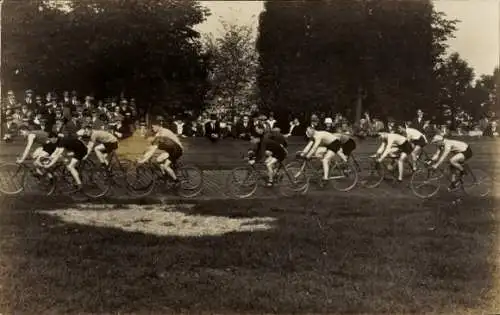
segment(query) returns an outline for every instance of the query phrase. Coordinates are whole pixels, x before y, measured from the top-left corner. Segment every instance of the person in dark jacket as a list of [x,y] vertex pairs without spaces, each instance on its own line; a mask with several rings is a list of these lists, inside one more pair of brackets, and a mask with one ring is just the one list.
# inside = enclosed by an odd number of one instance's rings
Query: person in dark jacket
[[220,138],[221,132],[219,121],[217,119],[216,115],[212,114],[211,116],[210,114],[210,119],[205,125],[205,136],[213,143],[217,142]]

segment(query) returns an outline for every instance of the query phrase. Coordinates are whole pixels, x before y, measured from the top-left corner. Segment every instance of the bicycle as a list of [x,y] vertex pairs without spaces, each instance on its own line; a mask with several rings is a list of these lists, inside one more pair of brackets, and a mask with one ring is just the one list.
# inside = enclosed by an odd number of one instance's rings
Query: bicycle
[[[425,200],[436,195],[440,191],[443,178],[450,186],[453,182],[451,172],[457,170],[453,170],[451,164],[448,168],[444,168],[433,169],[430,164],[425,164],[425,168],[419,170],[412,175],[410,186],[414,195]],[[475,195],[475,188],[479,188],[478,197],[485,197],[489,195],[492,190],[493,180],[486,172],[479,168],[472,169],[468,164],[464,163],[464,174],[458,175],[455,190],[459,189],[466,194],[471,195]]]
[[[226,185],[230,194],[235,197],[241,199],[248,198],[255,194],[259,186],[265,186],[268,182],[269,177],[268,176],[267,169],[259,169],[256,164],[249,165],[235,168],[231,171],[226,180]],[[298,170],[293,170],[282,163],[284,162],[278,162],[278,166],[275,172],[274,179],[274,185],[270,188],[278,187],[281,194],[287,197],[296,194],[305,193],[308,188],[307,178],[304,176],[296,176],[292,175]],[[239,175],[243,175],[243,179],[238,179]],[[246,189],[247,191],[242,193],[238,191]],[[250,159],[245,158],[245,162]]]
[[[358,169],[359,165],[353,157],[349,156],[347,163],[341,162],[334,160],[329,171],[329,182],[332,182],[335,190],[345,192],[352,190],[356,185],[358,181]],[[294,175],[299,177],[301,173],[306,175],[309,184],[310,180],[316,181],[319,185],[320,188],[324,188],[328,185],[322,180],[323,176],[323,166],[320,167],[313,165],[312,160],[303,158],[299,155],[303,152],[300,151],[296,152],[297,160],[288,164],[287,167],[298,168],[298,173]],[[353,163],[349,162],[351,159]]]
[[6,195],[17,195],[25,191],[27,187],[33,190],[36,188],[42,191],[43,195],[51,195],[54,191],[52,180],[37,173],[36,169],[32,162],[33,161],[25,161],[22,163],[16,163],[8,162],[0,165],[0,192]]
[[[163,184],[170,191],[172,190],[180,196],[186,198],[192,198],[200,194],[203,188],[203,173],[199,168],[193,165],[183,165],[179,162],[178,162],[172,166],[179,182],[175,183],[172,178],[161,169],[160,164],[149,161],[149,162],[142,164],[137,164],[130,169],[126,174],[126,180],[129,191],[134,197],[144,197],[150,195],[155,189],[158,183]],[[199,176],[199,181],[193,184],[192,181],[195,176]]]
[[[370,161],[368,167],[364,168],[361,176],[362,178],[361,183],[364,187],[369,188],[376,188],[386,179],[386,175],[389,175],[391,180],[394,182],[398,179],[398,167],[397,163],[400,156],[400,152],[396,153],[387,157],[389,158],[381,163],[377,162],[376,157],[370,157]],[[423,162],[429,158],[427,153],[422,150],[419,155],[416,162],[416,170],[420,169],[426,164]],[[410,170],[410,174],[406,173],[402,174],[404,178],[414,173],[413,168],[411,161],[410,162],[411,157],[409,156],[405,162],[407,167],[406,166],[405,170]]]

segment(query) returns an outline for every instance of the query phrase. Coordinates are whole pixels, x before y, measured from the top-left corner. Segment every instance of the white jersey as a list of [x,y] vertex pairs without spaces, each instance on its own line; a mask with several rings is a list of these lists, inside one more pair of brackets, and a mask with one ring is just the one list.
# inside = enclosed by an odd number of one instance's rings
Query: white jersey
[[387,138],[383,140],[386,143],[388,147],[393,147],[403,145],[406,141],[407,143],[407,138],[399,134],[395,133],[389,133],[387,136]]
[[183,147],[178,137],[170,130],[166,128],[160,128],[160,130],[156,133],[155,138],[167,138],[171,140],[176,143],[183,149]]
[[448,149],[450,153],[462,153],[466,151],[469,146],[468,144],[462,141],[452,140],[448,139],[444,139],[443,142],[443,146],[446,152]]
[[418,129],[410,128],[406,128],[406,138],[410,141],[418,141],[422,136],[426,143],[428,142],[424,134],[417,130]]

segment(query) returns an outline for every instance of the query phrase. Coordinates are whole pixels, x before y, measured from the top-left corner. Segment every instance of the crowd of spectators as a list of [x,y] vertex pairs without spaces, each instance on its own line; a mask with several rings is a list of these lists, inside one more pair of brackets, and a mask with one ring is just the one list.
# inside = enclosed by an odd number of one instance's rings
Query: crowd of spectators
[[[47,93],[44,99],[31,90],[27,90],[22,101],[18,101],[13,91],[8,91],[6,100],[1,104],[4,122],[4,141],[11,141],[17,133],[18,128],[23,125],[33,129],[42,129],[62,134],[73,134],[84,124],[90,124],[95,129],[115,130],[125,138],[131,136],[136,130],[145,136],[147,132],[145,117],[138,114],[134,98],[114,97],[96,101],[90,94],[81,99],[75,91],[71,92],[65,91],[59,99],[55,93]],[[262,124],[268,129],[278,128],[286,136],[303,136],[307,127],[312,126],[319,130],[354,134],[373,135],[382,130],[390,131],[394,130],[396,122],[390,118],[372,117],[366,112],[358,122],[352,123],[340,114],[329,117],[325,113],[313,114],[309,117],[299,116],[275,117],[273,112],[261,113],[257,111],[234,114],[211,114],[205,111],[196,116],[192,111],[185,111],[180,113],[168,114],[154,118],[163,120],[163,124],[181,137],[205,137],[214,143],[221,139],[228,138],[249,140],[257,123]],[[494,113],[484,116],[480,121],[473,121],[469,116],[462,112],[455,117],[456,127],[453,132],[458,135],[483,136],[498,136],[497,121]],[[427,134],[437,133],[450,134],[452,125],[450,119],[443,124],[438,125],[421,110],[417,110],[414,120],[403,122],[408,126],[418,129]]]

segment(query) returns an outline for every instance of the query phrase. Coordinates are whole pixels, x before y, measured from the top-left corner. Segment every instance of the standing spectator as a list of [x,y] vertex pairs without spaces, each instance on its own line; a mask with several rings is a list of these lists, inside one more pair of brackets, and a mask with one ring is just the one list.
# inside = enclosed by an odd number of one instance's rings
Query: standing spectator
[[208,121],[205,125],[205,136],[213,143],[217,142],[220,138],[221,131],[220,129],[220,125],[215,114],[211,114],[210,117],[210,121]]
[[64,91],[63,94],[63,101],[62,99],[64,106],[68,106],[71,107],[72,103],[71,104],[71,99],[68,91]]
[[74,108],[75,108],[80,105],[76,91],[72,91],[71,99],[71,103],[73,107]]
[[413,120],[412,124],[412,128],[413,128],[421,132],[424,132],[424,126],[425,122],[424,117],[424,112],[420,109],[418,109],[417,112],[417,117]]
[[267,119],[267,123],[271,129],[274,128],[274,127],[276,123],[276,119],[274,117],[274,113],[272,112],[269,113],[269,118]]
[[174,118],[173,127],[174,127],[172,131],[177,135],[179,136],[183,136],[184,134],[184,129],[185,123],[181,118],[180,116]]

